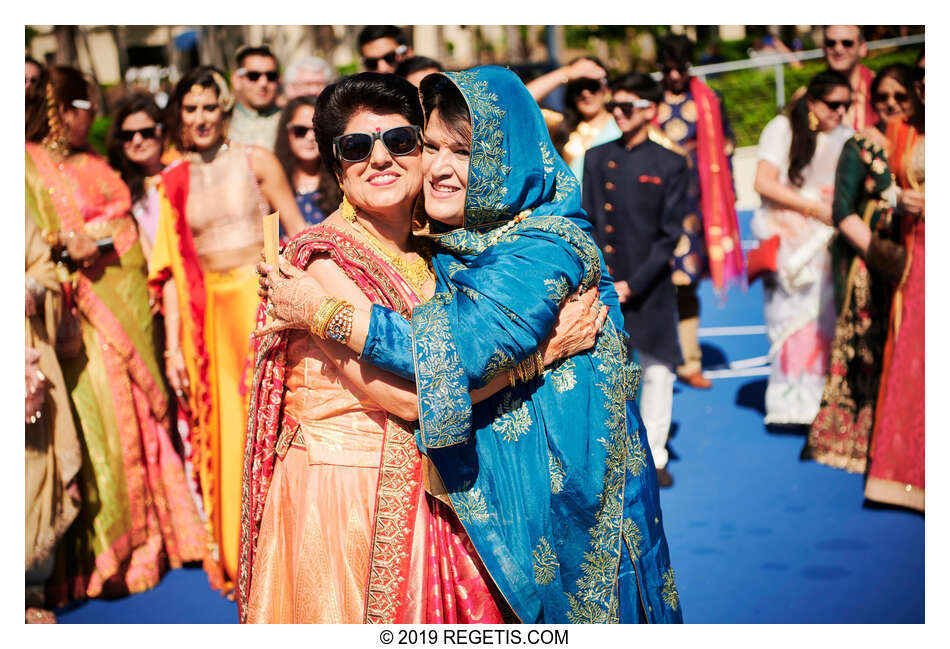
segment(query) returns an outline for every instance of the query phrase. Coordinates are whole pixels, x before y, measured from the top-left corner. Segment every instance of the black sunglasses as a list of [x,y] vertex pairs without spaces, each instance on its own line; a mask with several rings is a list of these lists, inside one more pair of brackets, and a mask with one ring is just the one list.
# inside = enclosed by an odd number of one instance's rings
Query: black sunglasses
[[618,107],[627,118],[631,117],[635,109],[643,109],[648,108],[653,104],[649,100],[639,99],[635,101],[628,101],[624,102],[612,101],[606,102],[605,107],[607,111],[612,113]]
[[333,139],[334,154],[341,160],[348,162],[359,162],[369,157],[377,139],[381,140],[386,149],[394,156],[404,156],[413,153],[421,145],[422,135],[421,127],[414,125],[408,125],[391,128],[382,132],[378,130],[374,133],[349,133],[338,136]]
[[570,95],[577,95],[586,90],[593,94],[598,92],[605,88],[606,85],[605,80],[601,79],[586,78],[570,82],[567,87],[567,93]]
[[306,137],[308,133],[314,130],[313,127],[306,126],[300,125],[288,125],[288,129],[293,137],[298,139],[302,139]]
[[362,60],[366,68],[370,70],[376,70],[380,61],[384,61],[391,66],[395,64],[397,57],[405,53],[408,49],[406,45],[399,45],[397,48],[379,57],[364,57]]
[[117,136],[120,141],[127,142],[132,142],[136,134],[141,135],[142,139],[148,140],[156,138],[161,129],[157,126],[148,127],[134,130],[129,130],[123,129],[119,130]]
[[845,111],[849,110],[852,104],[851,100],[847,101],[828,101],[823,99],[821,100],[831,111],[837,111],[839,108],[844,107]]
[[664,73],[669,73],[675,71],[681,75],[685,75],[689,68],[689,64],[660,64],[659,66],[660,70]]
[[845,49],[849,49],[854,46],[856,41],[852,39],[840,39],[842,40],[828,39],[826,38],[824,41],[824,47],[828,49],[833,49],[839,42]]
[[277,82],[279,75],[277,71],[273,70],[265,72],[257,71],[250,71],[242,68],[239,72],[239,74],[246,77],[251,83],[255,83],[260,79],[262,75],[266,77],[267,81],[271,83]]
[[897,103],[904,103],[908,101],[909,95],[905,92],[897,92],[893,93],[878,93],[874,95],[873,102],[885,102],[892,97]]

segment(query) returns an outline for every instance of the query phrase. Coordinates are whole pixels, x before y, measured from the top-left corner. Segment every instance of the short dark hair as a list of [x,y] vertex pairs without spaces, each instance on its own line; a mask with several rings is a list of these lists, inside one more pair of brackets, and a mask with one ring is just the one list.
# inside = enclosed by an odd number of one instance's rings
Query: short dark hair
[[277,67],[279,67],[279,62],[277,58],[273,53],[268,45],[264,44],[257,46],[244,46],[238,49],[235,55],[236,63],[238,67],[243,67],[246,58],[250,56],[262,56],[271,58]]
[[360,32],[357,39],[358,47],[362,48],[367,43],[383,38],[391,38],[395,40],[398,45],[408,45],[408,40],[403,30],[396,26],[392,25],[367,25]]
[[439,109],[441,119],[451,131],[465,140],[470,141],[472,134],[471,114],[465,98],[458,87],[447,77],[440,74],[434,74],[426,77],[420,86],[423,110],[427,121],[435,109]]
[[662,85],[657,81],[653,79],[650,75],[635,71],[623,75],[613,80],[609,83],[609,87],[612,93],[619,91],[626,91],[636,95],[641,98],[656,103],[660,102],[663,96],[663,92]]
[[670,34],[660,38],[658,42],[658,50],[657,61],[661,63],[668,62],[680,64],[691,64],[693,61],[694,47],[692,41],[684,35]]
[[124,143],[118,136],[124,121],[128,116],[138,112],[143,112],[157,124],[162,131],[158,139],[163,142],[165,138],[163,112],[156,103],[151,94],[143,92],[136,92],[121,101],[108,131],[106,140],[109,165],[119,172],[130,191],[132,202],[138,201],[145,193],[144,179],[145,173],[141,166],[129,160],[125,154]]
[[412,56],[400,62],[395,69],[395,74],[404,78],[411,74],[420,70],[429,69],[433,68],[439,71],[444,71],[443,66],[437,61],[431,58],[423,56]]
[[38,67],[42,70],[44,67],[41,63],[31,56],[27,55],[25,55],[25,63],[28,63],[36,65]]
[[347,122],[361,109],[383,114],[400,114],[411,124],[423,127],[423,114],[416,87],[403,78],[394,75],[371,72],[364,72],[346,77],[339,81],[326,87],[317,100],[314,118],[314,128],[321,158],[331,173],[338,177],[342,170],[341,162],[336,159],[333,149],[333,138],[344,134]]

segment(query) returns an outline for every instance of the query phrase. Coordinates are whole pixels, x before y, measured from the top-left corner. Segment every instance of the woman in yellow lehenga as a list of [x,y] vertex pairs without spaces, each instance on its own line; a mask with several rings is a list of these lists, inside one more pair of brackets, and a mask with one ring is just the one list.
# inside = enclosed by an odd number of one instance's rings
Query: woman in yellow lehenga
[[206,551],[205,534],[188,489],[181,458],[176,454],[169,435],[169,409],[154,346],[153,323],[147,297],[145,262],[134,221],[129,217],[130,199],[128,188],[102,158],[88,150],[87,138],[93,115],[89,89],[79,70],[58,66],[44,73],[40,84],[26,96],[26,208],[49,245],[65,248],[76,267],[66,283],[78,322],[71,346],[59,345],[63,373],[81,433],[83,452],[80,480],[82,504],[80,513],[57,548],[56,566],[47,588],[48,605],[59,606],[71,599],[140,592],[156,585],[164,568],[202,559]]
[[169,111],[171,136],[185,157],[162,171],[159,223],[149,264],[151,286],[161,294],[166,332],[165,368],[169,383],[190,415],[189,455],[197,478],[212,545],[206,569],[213,587],[229,593],[236,574],[240,518],[242,460],[248,398],[247,391],[253,360],[249,338],[254,329],[258,300],[255,268],[264,243],[261,216],[272,206],[280,210],[284,229],[292,236],[303,228],[303,221],[279,162],[268,150],[227,142],[226,127],[233,100],[222,74],[212,67],[200,67],[185,75],[174,90]]

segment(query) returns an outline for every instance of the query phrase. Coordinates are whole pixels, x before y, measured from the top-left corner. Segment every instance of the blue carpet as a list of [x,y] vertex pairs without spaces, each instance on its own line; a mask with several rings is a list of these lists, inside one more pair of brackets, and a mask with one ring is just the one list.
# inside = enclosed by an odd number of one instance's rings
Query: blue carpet
[[[804,440],[803,434],[767,431],[763,423],[765,376],[715,379],[712,390],[700,391],[676,384],[670,469],[676,485],[661,492],[664,520],[686,622],[697,623],[920,623],[924,622],[924,517],[910,511],[870,506],[863,501],[863,477],[798,459]],[[158,587],[146,593],[111,601],[88,601],[57,612],[62,623],[147,622],[236,622],[236,606],[212,591],[201,568],[191,567],[168,572]],[[705,281],[701,291],[701,328],[763,325],[761,283],[754,284],[747,292],[732,289],[722,303]],[[765,355],[769,348],[764,334],[743,335],[705,335],[701,337],[706,369],[725,368],[730,362]],[[744,238],[748,239],[749,212],[742,214]]]

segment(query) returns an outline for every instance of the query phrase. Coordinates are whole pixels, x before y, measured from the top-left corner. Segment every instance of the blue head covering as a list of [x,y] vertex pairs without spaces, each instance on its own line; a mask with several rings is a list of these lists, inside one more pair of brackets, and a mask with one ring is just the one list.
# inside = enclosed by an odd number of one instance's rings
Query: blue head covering
[[465,211],[465,227],[471,227],[508,221],[526,209],[531,209],[533,215],[582,216],[580,185],[564,161],[556,153],[540,110],[521,80],[510,70],[496,66],[483,66],[460,72],[453,72],[428,76],[421,87],[423,93],[443,75],[457,86],[466,100],[472,120],[472,143]]

